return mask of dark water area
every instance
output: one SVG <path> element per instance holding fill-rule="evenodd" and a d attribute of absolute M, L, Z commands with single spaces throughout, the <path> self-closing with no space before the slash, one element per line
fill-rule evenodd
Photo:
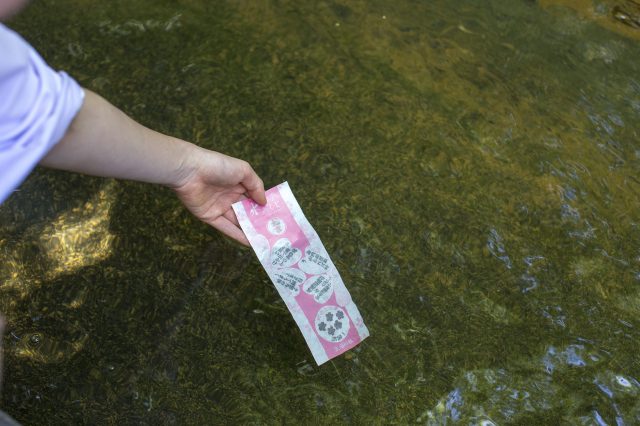
<path fill-rule="evenodd" d="M 189 215 L 169 190 L 140 183 L 106 180 L 39 168 L 0 209 L 0 309 L 7 317 L 2 408 L 24 424 L 594 424 L 640 424 L 640 177 L 640 43 L 635 31 L 633 1 L 603 2 L 557 1 L 262 1 L 258 2 L 41 0 L 9 24 L 31 42 L 53 66 L 63 69 L 149 127 L 249 161 L 270 187 L 286 180 L 328 249 L 372 334 L 359 348 L 317 368 L 299 331 L 252 251 L 233 244 Z"/>

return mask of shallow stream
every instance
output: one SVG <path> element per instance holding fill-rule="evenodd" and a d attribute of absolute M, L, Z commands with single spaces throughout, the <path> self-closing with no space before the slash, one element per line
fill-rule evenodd
<path fill-rule="evenodd" d="M 2 408 L 24 424 L 581 424 L 640 424 L 640 48 L 640 8 L 635 1 L 412 1 L 272 1 L 142 0 L 138 1 L 40 0 L 10 23 L 56 68 L 63 69 L 145 125 L 249 161 L 270 187 L 286 180 L 324 242 L 372 333 L 356 350 L 317 368 L 299 331 L 253 253 L 230 242 L 191 216 L 167 189 L 139 183 L 105 180 L 39 168 L 0 209 L 0 310 L 7 317 Z"/>

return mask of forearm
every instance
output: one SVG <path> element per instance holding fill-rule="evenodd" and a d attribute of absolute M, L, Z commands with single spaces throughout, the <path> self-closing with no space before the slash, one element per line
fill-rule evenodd
<path fill-rule="evenodd" d="M 40 163 L 44 166 L 98 176 L 128 179 L 173 186 L 179 185 L 187 172 L 184 168 L 188 157 L 198 148 L 187 142 L 158 133 L 139 124 L 97 94 L 85 89 L 85 99 L 83 105 L 61 141 L 56 145 Z"/>

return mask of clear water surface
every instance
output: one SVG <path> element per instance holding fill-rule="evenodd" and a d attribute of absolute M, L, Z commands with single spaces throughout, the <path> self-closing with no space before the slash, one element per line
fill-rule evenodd
<path fill-rule="evenodd" d="M 640 424 L 640 123 L 640 10 L 633 1 L 381 1 L 266 1 L 146 0 L 137 1 L 41 0 L 11 23 L 56 67 L 65 70 L 146 125 L 250 161 L 270 187 L 287 179 L 326 245 L 373 334 L 355 350 L 319 368 L 315 366 L 302 337 L 252 252 L 228 241 L 190 216 L 167 189 L 139 183 L 107 180 L 39 169 L 0 210 L 0 309 L 7 317 L 2 408 L 24 424 Z"/>

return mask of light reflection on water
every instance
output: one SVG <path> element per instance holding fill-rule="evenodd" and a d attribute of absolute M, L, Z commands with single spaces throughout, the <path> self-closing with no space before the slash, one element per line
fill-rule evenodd
<path fill-rule="evenodd" d="M 640 305 L 638 199 L 640 84 L 637 80 L 640 49 L 627 24 L 604 21 L 615 2 L 602 2 L 594 15 L 579 1 L 401 2 L 181 2 L 112 2 L 87 8 L 85 2 L 35 3 L 14 25 L 56 66 L 63 68 L 147 125 L 249 160 L 271 186 L 287 179 L 325 243 L 373 334 L 363 345 L 324 367 L 315 367 L 285 308 L 250 251 L 238 249 L 192 218 L 161 188 L 39 170 L 0 211 L 0 308 L 9 318 L 3 408 L 27 425 L 54 416 L 62 424 L 85 422 L 188 424 L 286 422 L 389 423 L 554 424 L 640 423 L 638 343 Z"/>

